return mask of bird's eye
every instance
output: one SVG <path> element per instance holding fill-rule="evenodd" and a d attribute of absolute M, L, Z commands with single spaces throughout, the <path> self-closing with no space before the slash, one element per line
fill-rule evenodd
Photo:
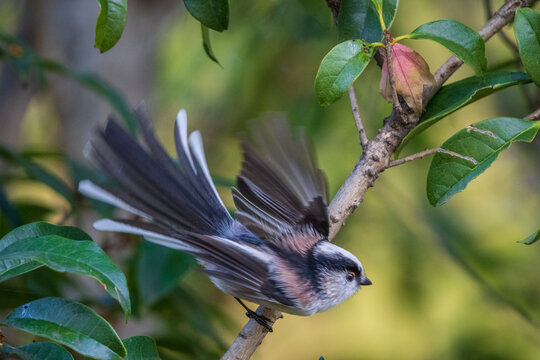
<path fill-rule="evenodd" d="M 351 282 L 355 279 L 356 275 L 354 272 L 350 271 L 349 271 L 346 276 L 347 281 Z"/>

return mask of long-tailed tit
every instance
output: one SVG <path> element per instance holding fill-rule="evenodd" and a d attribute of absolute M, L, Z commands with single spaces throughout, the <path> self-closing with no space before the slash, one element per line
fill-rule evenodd
<path fill-rule="evenodd" d="M 182 109 L 178 114 L 174 132 L 179 163 L 172 160 L 156 138 L 144 110 L 139 108 L 136 112 L 145 147 L 141 146 L 111 118 L 87 148 L 87 157 L 121 185 L 113 190 L 85 180 L 79 184 L 79 191 L 87 196 L 113 205 L 138 216 L 142 220 L 122 219 L 105 219 L 97 221 L 93 226 L 98 230 L 128 233 L 142 235 L 149 241 L 193 255 L 216 286 L 227 294 L 291 314 L 308 316 L 335 306 L 351 296 L 363 285 L 370 285 L 360 261 L 348 251 L 328 241 L 329 225 L 327 210 L 327 186 L 324 174 L 317 166 L 305 134 L 292 132 L 285 120 L 273 120 L 262 123 L 253 133 L 260 152 L 255 151 L 247 141 L 243 142 L 243 167 L 237 179 L 237 187 L 232 189 L 234 202 L 237 208 L 236 219 L 232 218 L 219 196 L 210 176 L 205 157 L 200 132 L 194 131 L 188 137 L 186 112 Z M 248 309 L 248 316 L 256 315 Z M 258 322 L 265 326 L 259 317 Z"/>

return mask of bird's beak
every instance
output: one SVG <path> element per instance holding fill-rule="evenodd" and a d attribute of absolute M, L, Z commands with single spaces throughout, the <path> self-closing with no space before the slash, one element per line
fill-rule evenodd
<path fill-rule="evenodd" d="M 367 277 L 363 277 L 360 281 L 360 285 L 372 285 L 372 281 L 368 278 Z"/>

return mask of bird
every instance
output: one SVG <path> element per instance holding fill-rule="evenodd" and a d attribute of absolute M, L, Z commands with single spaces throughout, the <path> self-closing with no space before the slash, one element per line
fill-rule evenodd
<path fill-rule="evenodd" d="M 99 129 L 86 146 L 84 153 L 91 163 L 106 173 L 117 186 L 110 187 L 84 180 L 79 183 L 79 192 L 90 198 L 110 204 L 131 214 L 128 218 L 101 219 L 92 224 L 96 230 L 141 235 L 148 241 L 192 255 L 217 288 L 238 300 L 247 311 L 246 315 L 271 332 L 269 320 L 249 309 L 242 300 L 294 315 L 309 316 L 336 306 L 354 294 L 363 286 L 372 284 L 359 260 L 350 252 L 329 241 L 328 192 L 325 174 L 317 165 L 312 148 L 304 131 L 292 129 L 284 118 L 276 117 L 252 125 L 251 140 L 245 138 L 240 142 L 244 161 L 231 195 L 237 210 L 233 218 L 220 197 L 210 175 L 204 152 L 201 133 L 196 130 L 188 135 L 186 110 L 180 110 L 175 121 L 174 134 L 177 156 L 174 160 L 157 139 L 145 107 L 141 104 L 134 112 L 141 138 L 138 142 L 110 116 L 105 126 Z"/>

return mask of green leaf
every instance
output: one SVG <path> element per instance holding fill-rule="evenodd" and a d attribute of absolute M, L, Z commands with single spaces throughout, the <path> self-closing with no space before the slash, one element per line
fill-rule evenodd
<path fill-rule="evenodd" d="M 61 195 L 73 206 L 74 196 L 73 191 L 63 180 L 40 165 L 19 153 L 14 152 L 7 148 L 0 145 L 0 157 L 12 164 L 17 165 L 23 168 L 27 174 L 29 178 L 43 183 Z"/>
<path fill-rule="evenodd" d="M 98 48 L 102 53 L 111 49 L 119 40 L 123 32 L 127 18 L 127 0 L 98 0 L 100 7 L 100 11 L 97 19 L 96 26 L 95 48 Z"/>
<path fill-rule="evenodd" d="M 446 19 L 430 22 L 422 25 L 409 34 L 404 36 L 407 38 L 416 39 L 428 39 L 439 43 L 444 46 L 465 63 L 472 67 L 477 75 L 481 75 L 487 70 L 487 61 L 485 55 L 485 45 L 483 40 L 479 34 L 475 31 L 463 24 L 453 20 Z"/>
<path fill-rule="evenodd" d="M 55 234 L 32 236 L 17 239 L 0 250 L 0 264 L 6 265 L 4 272 L 0 272 L 0 276 L 5 280 L 6 276 L 5 272 L 13 269 L 22 265 L 29 267 L 29 263 L 34 262 L 34 268 L 38 267 L 37 264 L 46 266 L 56 271 L 74 273 L 92 277 L 104 285 L 106 291 L 114 298 L 118 300 L 126 316 L 126 320 L 130 318 L 131 308 L 126 279 L 122 272 L 110 259 L 97 244 L 89 240 L 74 241 L 70 238 L 63 237 Z M 13 233 L 9 233 L 0 243 L 1 243 Z M 25 272 L 31 271 L 24 267 Z"/>
<path fill-rule="evenodd" d="M 196 262 L 192 257 L 182 252 L 164 247 L 147 241 L 143 241 L 140 246 L 139 254 L 137 260 L 136 273 L 139 295 L 143 302 L 148 306 L 150 306 L 172 291 L 178 284 L 180 280 Z"/>
<path fill-rule="evenodd" d="M 91 309 L 79 303 L 65 299 L 49 297 L 30 302 L 17 308 L 4 319 L 3 325 L 11 327 L 56 341 L 71 348 L 81 354 L 100 360 L 120 360 L 127 355 L 125 347 L 110 324 Z"/>
<path fill-rule="evenodd" d="M 155 340 L 149 337 L 145 336 L 135 336 L 122 340 L 127 350 L 127 356 L 124 360 L 160 360 L 159 354 L 157 348 Z"/>
<path fill-rule="evenodd" d="M 538 231 L 532 234 L 526 238 L 517 242 L 522 243 L 528 245 L 530 245 L 534 243 L 539 240 L 540 240 L 540 228 Z"/>
<path fill-rule="evenodd" d="M 515 118 L 506 118 L 502 117 L 479 122 L 460 131 L 447 140 L 442 146 L 443 151 L 436 154 L 433 159 L 427 177 L 427 195 L 431 205 L 436 206 L 444 204 L 450 197 L 463 190 L 467 184 L 487 169 L 499 155 L 501 151 L 507 148 L 514 141 L 532 141 L 536 135 L 540 126 L 540 122 L 533 122 Z"/>
<path fill-rule="evenodd" d="M 321 106 L 328 106 L 337 100 L 346 92 L 348 88 L 358 77 L 364 70 L 370 61 L 374 50 L 371 44 L 356 40 L 349 40 L 336 46 L 323 58 L 315 79 L 315 91 L 319 102 Z"/>
<path fill-rule="evenodd" d="M 4 352 L 6 354 L 15 354 L 23 360 L 73 360 L 73 356 L 65 349 L 61 346 L 51 342 L 34 342 L 36 343 L 31 343 L 18 347 L 13 347 L 4 343 L 0 348 L 0 353 Z"/>
<path fill-rule="evenodd" d="M 382 12 L 383 5 L 383 1 L 381 0 L 371 0 L 372 4 L 374 4 L 374 5 L 378 12 Z"/>
<path fill-rule="evenodd" d="M 34 222 L 36 223 L 27 224 L 17 228 L 9 233 L 0 240 L 0 254 L 6 248 L 20 240 L 28 238 L 36 238 L 53 234 L 62 236 L 68 239 L 79 240 L 92 240 L 89 236 L 81 230 L 77 228 L 68 226 L 57 226 L 43 222 Z M 42 266 L 41 263 L 27 259 L 19 258 L 5 260 L 0 260 L 0 282 L 36 269 Z"/>
<path fill-rule="evenodd" d="M 209 33 L 209 29 L 205 25 L 201 23 L 201 28 L 203 43 L 203 47 L 205 51 L 205 52 L 210 59 L 216 63 L 221 66 L 214 53 L 212 48 Z"/>
<path fill-rule="evenodd" d="M 207 27 L 220 32 L 225 30 L 228 28 L 229 16 L 229 4 L 228 0 L 184 0 L 185 7 L 193 17 Z"/>
<path fill-rule="evenodd" d="M 517 10 L 514 22 L 514 31 L 518 44 L 519 52 L 525 69 L 531 76 L 536 85 L 540 87 L 540 13 L 530 8 L 523 8 Z"/>
<path fill-rule="evenodd" d="M 338 17 L 338 25 L 339 41 L 358 39 L 363 39 L 367 42 L 378 42 L 382 40 L 383 34 L 377 11 L 373 3 L 369 0 L 342 0 Z M 382 5 L 383 17 L 386 27 L 390 28 L 396 15 L 399 0 L 383 0 Z"/>
<path fill-rule="evenodd" d="M 421 117 L 418 124 L 403 140 L 395 154 L 396 157 L 410 140 L 428 128 L 447 116 L 463 107 L 505 88 L 519 84 L 531 83 L 531 79 L 526 73 L 500 72 L 494 73 L 486 73 L 483 77 L 477 76 L 473 76 L 442 87 L 429 102 L 424 113 Z"/>

